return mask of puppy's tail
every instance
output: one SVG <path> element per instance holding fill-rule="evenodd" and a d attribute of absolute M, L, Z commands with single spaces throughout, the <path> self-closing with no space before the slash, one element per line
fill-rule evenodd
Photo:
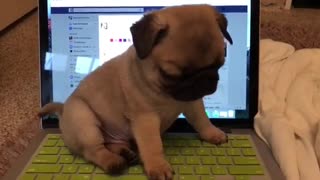
<path fill-rule="evenodd" d="M 60 117 L 62 116 L 63 112 L 63 103 L 51 103 L 47 104 L 41 108 L 41 109 L 38 113 L 38 117 L 40 117 L 51 114 L 55 114 L 59 116 Z"/>

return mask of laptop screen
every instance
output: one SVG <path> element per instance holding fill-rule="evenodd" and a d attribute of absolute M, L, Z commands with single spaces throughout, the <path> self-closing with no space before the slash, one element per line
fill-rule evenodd
<path fill-rule="evenodd" d="M 226 51 L 226 60 L 225 64 L 219 71 L 220 78 L 216 93 L 203 97 L 206 112 L 209 118 L 213 119 L 245 119 L 249 118 L 249 88 L 250 80 L 249 76 L 251 37 L 251 0 L 156 0 L 152 1 L 148 0 L 63 0 L 47 0 L 47 13 L 48 31 L 47 50 L 43 58 L 42 69 L 43 73 L 48 75 L 46 83 L 42 79 L 42 105 L 52 101 L 59 102 L 64 102 L 68 96 L 72 93 L 84 77 L 111 58 L 116 56 L 125 51 L 128 47 L 132 45 L 132 37 L 130 31 L 130 26 L 142 17 L 144 13 L 156 10 L 170 6 L 188 4 L 209 4 L 225 15 L 228 21 L 228 30 L 233 40 L 234 44 L 232 45 L 225 41 Z M 182 114 L 178 118 L 184 118 Z"/>

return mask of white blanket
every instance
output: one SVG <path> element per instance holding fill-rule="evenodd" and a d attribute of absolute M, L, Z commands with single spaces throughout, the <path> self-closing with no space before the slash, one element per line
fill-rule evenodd
<path fill-rule="evenodd" d="M 320 162 L 320 64 L 320 48 L 296 50 L 289 44 L 268 39 L 263 39 L 260 43 L 260 65 L 259 110 L 255 118 L 255 122 L 254 127 L 257 134 L 271 149 L 275 158 L 284 174 L 287 180 L 320 180 L 320 171 L 318 162 Z"/>

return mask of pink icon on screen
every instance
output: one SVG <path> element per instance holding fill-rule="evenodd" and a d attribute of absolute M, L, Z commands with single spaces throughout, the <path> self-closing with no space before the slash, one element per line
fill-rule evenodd
<path fill-rule="evenodd" d="M 119 42 L 122 42 L 122 39 L 119 39 Z"/>
<path fill-rule="evenodd" d="M 111 42 L 115 41 L 111 38 L 110 41 Z"/>

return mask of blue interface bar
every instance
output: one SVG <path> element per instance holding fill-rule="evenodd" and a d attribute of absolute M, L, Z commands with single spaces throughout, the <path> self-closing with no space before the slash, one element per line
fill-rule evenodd
<path fill-rule="evenodd" d="M 51 13 L 54 14 L 84 14 L 82 13 L 89 14 L 101 14 L 101 13 L 105 14 L 126 13 L 130 14 L 133 13 L 139 13 L 137 14 L 145 13 L 151 11 L 162 9 L 164 7 L 156 6 L 154 7 L 57 7 L 51 8 Z M 247 6 L 215 6 L 215 7 L 218 11 L 223 13 L 232 12 L 247 12 L 248 10 Z"/>

